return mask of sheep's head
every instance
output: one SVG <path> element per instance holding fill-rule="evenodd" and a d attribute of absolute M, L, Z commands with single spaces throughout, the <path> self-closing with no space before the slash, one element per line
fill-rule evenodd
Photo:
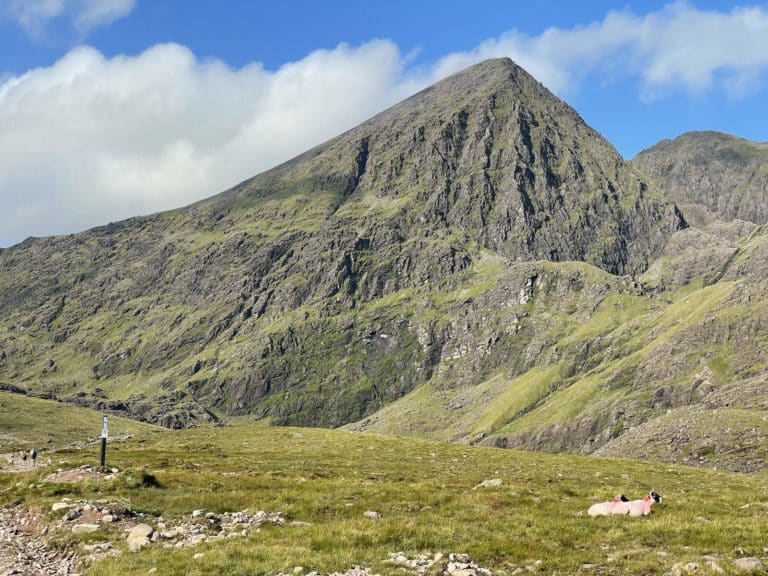
<path fill-rule="evenodd" d="M 662 498 L 657 492 L 653 491 L 651 491 L 649 495 L 652 500 L 657 503 L 661 503 L 662 502 Z"/>
<path fill-rule="evenodd" d="M 623 494 L 619 494 L 614 500 L 614 501 L 619 502 L 627 502 L 629 501 L 627 497 Z"/>

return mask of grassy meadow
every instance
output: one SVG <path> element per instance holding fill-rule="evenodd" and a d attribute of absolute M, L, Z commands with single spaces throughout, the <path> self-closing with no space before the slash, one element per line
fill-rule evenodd
<path fill-rule="evenodd" d="M 46 508 L 62 498 L 129 500 L 133 510 L 173 521 L 197 508 L 220 512 L 240 510 L 282 512 L 287 521 L 285 526 L 264 525 L 246 537 L 177 550 L 154 545 L 141 551 L 102 560 L 86 572 L 90 576 L 154 574 L 158 575 L 251 575 L 290 572 L 297 566 L 329 573 L 360 563 L 382 574 L 406 574 L 385 561 L 389 553 L 401 551 L 411 556 L 422 551 L 469 553 L 477 563 L 499 573 L 513 574 L 519 568 L 545 574 L 667 574 L 675 563 L 698 562 L 703 568 L 710 556 L 729 572 L 732 560 L 744 555 L 764 556 L 768 540 L 768 475 L 745 475 L 632 460 L 540 454 L 330 430 L 237 426 L 176 431 L 136 430 L 134 439 L 109 445 L 108 464 L 124 471 L 117 479 L 58 485 L 42 481 L 51 470 L 98 462 L 98 446 L 47 452 L 53 465 L 28 473 L 0 474 L 0 505 L 21 504 Z M 588 518 L 588 505 L 622 492 L 638 498 L 653 487 L 667 500 L 647 518 Z M 124 549 L 125 534 L 108 526 L 88 535 L 60 534 L 62 544 L 106 538 Z M 53 445 L 65 445 L 76 433 L 52 435 Z M 160 487 L 145 487 L 141 480 L 146 473 L 155 476 Z M 483 480 L 501 478 L 502 486 L 475 488 Z M 79 424 L 98 427 L 99 415 L 95 412 Z M 383 519 L 375 521 L 362 517 L 367 510 L 379 512 Z M 310 524 L 291 527 L 292 520 Z M 71 409 L 59 406 L 62 416 Z"/>

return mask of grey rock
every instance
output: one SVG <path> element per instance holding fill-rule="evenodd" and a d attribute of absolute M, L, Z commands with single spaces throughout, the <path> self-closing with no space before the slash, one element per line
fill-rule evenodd
<path fill-rule="evenodd" d="M 76 524 L 71 527 L 71 533 L 76 534 L 91 533 L 96 531 L 100 528 L 99 524 L 82 523 L 80 524 Z"/>
<path fill-rule="evenodd" d="M 138 550 L 150 544 L 150 539 L 154 532 L 154 530 L 152 526 L 145 524 L 138 524 L 130 530 L 127 536 L 127 543 L 130 551 L 134 551 Z"/>
<path fill-rule="evenodd" d="M 745 557 L 737 559 L 733 562 L 733 566 L 736 571 L 743 572 L 747 572 L 757 570 L 763 567 L 762 561 L 758 558 L 752 557 Z"/>

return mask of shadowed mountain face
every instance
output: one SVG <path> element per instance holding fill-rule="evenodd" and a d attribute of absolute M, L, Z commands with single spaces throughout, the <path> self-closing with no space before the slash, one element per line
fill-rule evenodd
<path fill-rule="evenodd" d="M 518 298 L 541 277 L 533 261 L 578 261 L 593 265 L 605 275 L 642 273 L 662 250 L 669 236 L 686 225 L 676 206 L 657 194 L 581 117 L 508 59 L 486 61 L 439 83 L 336 138 L 221 195 L 180 210 L 120 222 L 71 236 L 30 240 L 0 253 L 0 380 L 69 401 L 119 410 L 170 426 L 186 425 L 196 418 L 251 414 L 278 423 L 337 425 L 357 420 L 439 375 L 444 387 L 476 381 L 486 371 L 508 363 L 515 371 L 532 362 L 519 359 L 519 345 L 506 340 L 518 331 L 488 301 L 472 304 L 499 281 Z M 459 333 L 485 330 L 497 326 L 471 367 L 454 365 Z"/>
<path fill-rule="evenodd" d="M 683 207 L 693 206 L 693 210 L 685 210 L 697 221 L 698 207 L 702 206 L 722 220 L 740 219 L 757 224 L 768 224 L 768 143 L 758 143 L 722 133 L 708 131 L 686 133 L 673 140 L 665 140 L 642 152 L 631 163 L 653 180 L 674 200 Z"/>

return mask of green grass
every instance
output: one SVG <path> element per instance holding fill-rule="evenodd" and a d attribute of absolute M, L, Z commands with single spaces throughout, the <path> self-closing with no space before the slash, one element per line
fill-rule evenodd
<path fill-rule="evenodd" d="M 537 367 L 514 379 L 510 382 L 506 391 L 501 394 L 490 403 L 487 410 L 479 417 L 472 433 L 492 433 L 513 419 L 522 415 L 525 410 L 530 408 L 546 394 L 555 381 L 560 378 L 561 366 L 556 364 L 543 369 Z"/>
<path fill-rule="evenodd" d="M 52 401 L 15 394 L 0 392 L 0 452 L 10 452 L 29 449 L 35 446 L 38 450 L 62 447 L 71 443 L 88 441 L 99 437 L 101 429 L 101 414 L 96 411 L 63 405 Z M 162 428 L 119 417 L 109 417 L 109 433 L 113 436 L 126 434 L 141 435 L 156 433 L 163 430 Z"/>
<path fill-rule="evenodd" d="M 110 482 L 58 485 L 40 483 L 44 470 L 29 474 L 0 475 L 0 502 L 48 506 L 62 497 L 129 499 L 134 510 L 175 519 L 198 508 L 221 512 L 245 509 L 283 512 L 288 521 L 307 521 L 309 526 L 262 527 L 247 538 L 201 546 L 190 551 L 153 548 L 104 560 L 90 569 L 88 575 L 144 575 L 154 567 L 157 575 L 240 575 L 271 574 L 301 566 L 308 570 L 333 571 L 364 563 L 382 574 L 403 574 L 383 561 L 391 551 L 412 554 L 424 551 L 467 552 L 480 564 L 505 574 L 541 559 L 540 573 L 576 574 L 584 563 L 598 564 L 598 573 L 633 574 L 666 574 L 674 562 L 699 561 L 704 554 L 719 555 L 725 567 L 739 546 L 748 554 L 761 555 L 767 524 L 763 502 L 767 476 L 749 476 L 629 460 L 547 455 L 316 429 L 237 427 L 169 432 L 112 447 L 108 463 L 124 470 L 123 478 Z M 589 518 L 583 513 L 590 504 L 621 492 L 638 497 L 652 487 L 668 499 L 647 518 Z M 63 451 L 55 455 L 59 467 L 95 461 L 96 449 L 83 451 Z M 143 488 L 137 480 L 145 469 L 158 478 L 161 488 Z M 501 487 L 472 490 L 478 483 L 491 477 L 504 480 Z M 384 519 L 376 523 L 362 518 L 365 510 L 380 511 Z M 122 548 L 124 535 L 115 530 L 106 534 Z M 194 561 L 191 552 L 204 552 L 204 558 Z"/>

